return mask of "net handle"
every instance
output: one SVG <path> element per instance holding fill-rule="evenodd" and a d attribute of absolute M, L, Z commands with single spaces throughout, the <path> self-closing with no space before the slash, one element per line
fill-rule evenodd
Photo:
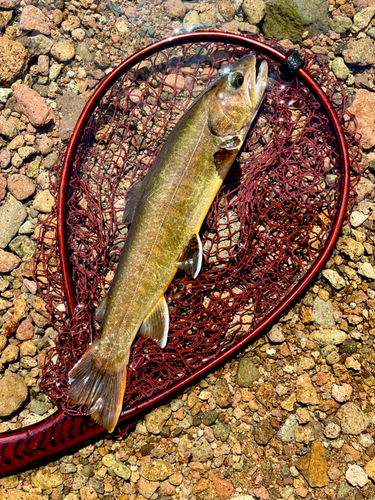
<path fill-rule="evenodd" d="M 116 68 L 103 80 L 86 105 L 77 123 L 68 145 L 62 171 L 60 184 L 57 214 L 58 220 L 57 232 L 64 289 L 71 317 L 74 316 L 75 302 L 69 273 L 68 254 L 65 233 L 65 214 L 70 173 L 74 158 L 82 132 L 96 105 L 111 85 L 129 69 L 137 63 L 161 50 L 186 43 L 197 42 L 218 42 L 238 45 L 272 57 L 281 63 L 286 60 L 287 56 L 278 50 L 259 41 L 240 35 L 224 32 L 200 31 L 198 32 L 180 34 L 152 44 L 142 49 L 128 58 Z M 337 116 L 330 101 L 323 91 L 306 70 L 300 68 L 296 73 L 314 93 L 324 108 L 334 128 L 339 147 L 342 163 L 341 194 L 340 204 L 331 233 L 323 251 L 301 282 L 279 305 L 276 309 L 266 316 L 262 323 L 232 347 L 172 387 L 123 412 L 121 418 L 130 418 L 149 407 L 154 406 L 161 400 L 180 390 L 186 385 L 201 377 L 215 366 L 223 362 L 274 322 L 281 312 L 285 310 L 309 284 L 325 263 L 332 251 L 339 235 L 340 229 L 345 216 L 349 197 L 350 177 L 349 156 L 344 134 Z"/>

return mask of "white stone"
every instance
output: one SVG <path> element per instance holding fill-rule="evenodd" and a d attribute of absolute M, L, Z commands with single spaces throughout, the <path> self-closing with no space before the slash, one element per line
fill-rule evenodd
<path fill-rule="evenodd" d="M 350 223 L 353 228 L 356 228 L 360 226 L 368 219 L 369 215 L 366 215 L 361 212 L 355 211 L 354 210 L 350 216 Z"/>
<path fill-rule="evenodd" d="M 346 481 L 353 486 L 363 487 L 364 486 L 368 483 L 368 477 L 367 475 L 361 467 L 357 465 L 351 465 L 347 471 L 346 472 Z"/>
<path fill-rule="evenodd" d="M 332 387 L 332 397 L 338 402 L 344 402 L 349 401 L 353 391 L 351 385 L 347 384 L 343 384 L 342 386 L 335 384 Z"/>
<path fill-rule="evenodd" d="M 359 274 L 370 279 L 375 279 L 375 271 L 373 267 L 370 263 L 361 263 L 358 268 L 358 274 Z"/>
<path fill-rule="evenodd" d="M 328 280 L 333 287 L 339 290 L 344 287 L 346 283 L 345 282 L 344 278 L 341 277 L 338 272 L 335 271 L 330 269 L 328 269 L 322 271 L 323 276 Z"/>

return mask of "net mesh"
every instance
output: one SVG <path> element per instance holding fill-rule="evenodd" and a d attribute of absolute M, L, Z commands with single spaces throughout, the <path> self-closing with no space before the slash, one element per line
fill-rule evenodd
<path fill-rule="evenodd" d="M 170 314 L 170 331 L 167 345 L 163 350 L 148 339 L 140 338 L 132 345 L 124 407 L 128 408 L 168 388 L 226 350 L 261 323 L 304 277 L 323 250 L 334 223 L 340 200 L 342 172 L 337 142 L 329 119 L 311 91 L 298 79 L 284 80 L 278 63 L 264 56 L 269 65 L 269 87 L 258 119 L 210 210 L 201 231 L 204 254 L 204 267 L 196 281 L 179 271 L 166 293 Z M 98 333 L 98 324 L 94 317 L 95 309 L 111 283 L 128 228 L 121 223 L 126 189 L 145 176 L 169 133 L 190 104 L 219 74 L 224 67 L 251 51 L 235 44 L 205 43 L 190 43 L 162 50 L 132 68 L 116 81 L 98 103 L 83 131 L 71 172 L 66 213 L 67 240 L 72 283 L 76 305 L 73 319 L 69 315 L 65 300 L 56 239 L 56 206 L 40 226 L 35 262 L 35 276 L 58 334 L 53 348 L 47 353 L 41 387 L 69 414 L 83 414 L 85 409 L 67 406 L 68 373 Z M 346 110 L 346 98 L 342 88 L 329 72 L 322 59 L 314 55 L 304 54 L 307 69 L 323 88 L 334 104 L 349 143 L 352 169 L 357 173 L 360 154 L 354 119 Z M 52 169 L 50 191 L 56 200 L 63 153 Z"/>

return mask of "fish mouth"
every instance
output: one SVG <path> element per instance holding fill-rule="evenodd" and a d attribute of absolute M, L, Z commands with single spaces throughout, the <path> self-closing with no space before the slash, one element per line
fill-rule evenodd
<path fill-rule="evenodd" d="M 253 56 L 249 73 L 248 83 L 247 88 L 248 98 L 251 104 L 252 108 L 257 109 L 259 108 L 263 98 L 263 96 L 267 86 L 268 68 L 267 62 L 263 60 L 260 65 L 258 71 L 256 69 L 256 60 L 255 56 Z"/>

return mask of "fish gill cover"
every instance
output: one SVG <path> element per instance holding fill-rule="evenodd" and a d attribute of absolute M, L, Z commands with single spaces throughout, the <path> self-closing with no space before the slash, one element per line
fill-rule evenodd
<path fill-rule="evenodd" d="M 166 293 L 170 314 L 170 331 L 167 345 L 163 350 L 154 342 L 144 338 L 138 339 L 132 347 L 124 409 L 161 393 L 217 357 L 255 329 L 298 284 L 321 254 L 334 225 L 341 197 L 342 170 L 337 139 L 328 117 L 310 89 L 299 78 L 283 79 L 279 63 L 268 57 L 258 55 L 258 59 L 266 58 L 269 65 L 269 86 L 258 119 L 216 198 L 201 230 L 204 258 L 202 271 L 196 281 L 179 271 Z M 81 357 L 99 330 L 94 311 L 111 283 L 128 229 L 122 222 L 125 190 L 146 175 L 170 131 L 195 98 L 210 85 L 227 65 L 250 52 L 248 48 L 226 43 L 195 42 L 164 49 L 145 59 L 118 78 L 99 101 L 83 130 L 71 170 L 65 219 L 69 263 L 76 306 L 71 319 L 64 291 L 57 241 L 57 215 L 56 207 L 41 225 L 35 256 L 35 276 L 58 334 L 53 348 L 47 353 L 41 388 L 70 415 L 84 414 L 86 409 L 67 406 L 68 372 Z M 322 87 L 333 103 L 350 146 L 350 160 L 354 176 L 358 176 L 359 148 L 354 119 L 346 110 L 346 98 L 340 85 L 331 75 L 320 56 L 305 53 L 306 69 Z M 51 192 L 56 200 L 63 158 L 63 153 L 51 172 Z M 285 53 L 275 41 L 266 41 Z"/>

